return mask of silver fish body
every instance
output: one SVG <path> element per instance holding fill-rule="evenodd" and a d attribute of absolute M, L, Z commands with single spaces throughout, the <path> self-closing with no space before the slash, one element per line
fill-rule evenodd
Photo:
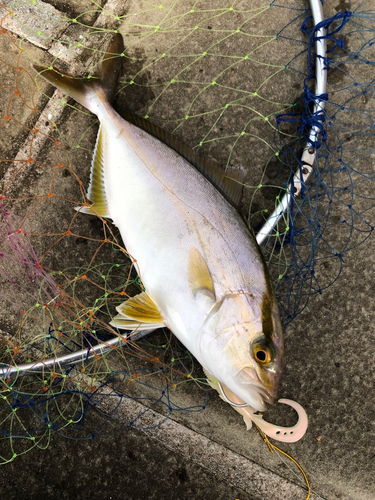
<path fill-rule="evenodd" d="M 110 218 L 119 229 L 126 248 L 133 260 L 145 289 L 144 294 L 121 305 L 111 324 L 118 328 L 138 328 L 151 330 L 163 325 L 167 326 L 196 358 L 207 372 L 256 410 L 265 411 L 265 402 L 273 402 L 277 394 L 283 363 L 283 336 L 277 304 L 265 263 L 254 237 L 237 211 L 207 179 L 184 158 L 161 141 L 122 118 L 109 104 L 108 95 L 98 83 L 79 91 L 70 88 L 69 77 L 57 77 L 52 70 L 40 72 L 42 76 L 74 97 L 99 117 L 100 124 L 88 197 L 93 203 L 92 207 L 81 211 L 96 212 Z"/>

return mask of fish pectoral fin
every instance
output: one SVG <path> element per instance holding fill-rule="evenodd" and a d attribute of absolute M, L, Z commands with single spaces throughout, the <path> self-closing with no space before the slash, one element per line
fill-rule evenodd
<path fill-rule="evenodd" d="M 192 291 L 195 296 L 200 292 L 206 295 L 214 301 L 216 301 L 216 297 L 215 292 L 213 279 L 207 264 L 204 258 L 198 250 L 194 247 L 192 247 L 189 254 L 188 275 L 188 280 Z"/>
<path fill-rule="evenodd" d="M 155 325 L 165 326 L 164 319 L 158 308 L 146 291 L 139 294 L 129 299 L 116 308 L 117 312 L 119 313 L 114 319 L 130 321 L 138 325 L 142 323 L 142 329 L 144 329 L 144 324 Z"/>

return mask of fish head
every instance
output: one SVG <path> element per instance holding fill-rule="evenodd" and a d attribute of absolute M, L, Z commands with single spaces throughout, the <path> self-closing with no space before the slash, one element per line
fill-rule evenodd
<path fill-rule="evenodd" d="M 258 296 L 240 292 L 235 294 L 228 294 L 214 306 L 205 321 L 201 338 L 201 353 L 203 367 L 238 397 L 257 411 L 263 411 L 267 409 L 265 403 L 274 403 L 277 397 L 284 361 L 284 354 L 282 328 L 276 299 L 273 294 Z"/>

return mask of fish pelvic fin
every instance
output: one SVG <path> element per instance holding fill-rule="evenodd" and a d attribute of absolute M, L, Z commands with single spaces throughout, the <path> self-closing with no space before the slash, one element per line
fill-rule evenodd
<path fill-rule="evenodd" d="M 124 49 L 123 40 L 121 34 L 116 34 L 103 59 L 93 74 L 88 77 L 78 77 L 66 74 L 54 69 L 32 64 L 32 68 L 47 81 L 74 99 L 92 112 L 97 114 L 97 105 L 92 97 L 95 94 L 99 94 L 101 99 L 111 103 L 114 98 L 116 85 L 122 64 L 121 55 Z"/>
<path fill-rule="evenodd" d="M 157 329 L 165 326 L 164 319 L 158 308 L 150 297 L 145 291 L 124 302 L 119 306 L 116 309 L 119 314 L 114 317 L 110 324 L 112 326 L 122 329 L 133 330 L 138 329 L 144 331 Z"/>

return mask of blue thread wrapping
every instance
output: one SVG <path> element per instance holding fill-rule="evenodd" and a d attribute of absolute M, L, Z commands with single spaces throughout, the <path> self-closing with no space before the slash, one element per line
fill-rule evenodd
<path fill-rule="evenodd" d="M 289 244 L 293 247 L 291 261 L 285 268 L 283 280 L 276 283 L 275 289 L 280 302 L 284 325 L 289 323 L 296 315 L 302 312 L 313 293 L 320 293 L 337 280 L 342 270 L 343 253 L 363 243 L 369 238 L 372 228 L 368 221 L 363 217 L 368 208 L 360 212 L 352 209 L 352 204 L 346 204 L 340 196 L 343 191 L 352 192 L 352 201 L 358 195 L 354 190 L 355 186 L 374 177 L 370 174 L 361 172 L 360 168 L 354 166 L 356 161 L 369 156 L 374 149 L 370 145 L 365 149 L 358 148 L 359 157 L 349 161 L 343 154 L 342 149 L 356 150 L 355 146 L 344 147 L 345 141 L 358 136 L 373 137 L 374 122 L 372 112 L 356 108 L 354 101 L 359 96 L 368 94 L 372 97 L 373 80 L 365 84 L 354 81 L 348 70 L 344 69 L 344 63 L 374 65 L 373 61 L 367 59 L 365 49 L 373 45 L 373 28 L 357 23 L 356 19 L 370 19 L 375 23 L 375 18 L 368 16 L 368 12 L 360 13 L 347 10 L 323 21 L 311 29 L 307 29 L 312 16 L 306 18 L 300 29 L 309 36 L 307 52 L 309 64 L 304 82 L 304 111 L 299 113 L 287 113 L 278 115 L 275 120 L 279 126 L 284 121 L 293 124 L 293 129 L 303 133 L 294 142 L 289 141 L 291 127 L 284 131 L 279 129 L 277 146 L 280 165 L 280 179 L 286 189 L 289 185 L 293 193 L 293 177 L 296 171 L 304 169 L 301 162 L 302 150 L 298 151 L 301 142 L 306 149 L 306 143 L 316 151 L 316 166 L 313 177 L 305 184 L 301 184 L 301 203 L 295 203 L 292 195 L 288 213 L 288 229 L 282 233 L 282 245 L 272 241 L 273 249 Z M 333 82 L 336 99 L 328 101 L 328 94 L 314 94 L 309 80 L 315 79 L 317 56 L 324 70 L 328 71 L 330 66 L 345 77 L 350 76 L 352 83 Z M 351 247 L 348 240 L 343 248 L 335 249 L 324 232 L 339 224 L 345 224 L 350 230 L 350 239 L 355 231 L 366 234 L 362 241 Z M 331 256 L 341 263 L 334 280 L 322 286 L 320 281 L 314 273 L 315 262 L 330 258 Z M 337 200 L 351 211 L 351 215 L 348 219 L 337 222 L 331 215 L 330 203 Z M 371 125 L 353 127 L 353 122 L 344 115 L 340 115 L 340 111 L 361 112 Z M 344 41 L 353 33 L 359 33 L 363 42 L 358 52 L 351 51 Z M 314 53 L 315 43 L 319 40 L 330 40 L 329 47 L 325 58 Z M 342 89 L 351 92 L 351 96 L 340 103 L 340 93 Z M 339 186 L 334 185 L 336 172 L 344 173 Z M 319 108 L 319 101 L 330 103 L 331 107 L 327 111 Z M 319 207 L 320 200 L 327 195 L 330 200 L 327 206 Z M 269 266 L 280 266 L 276 259 L 269 262 Z M 327 134 L 328 127 L 333 130 L 327 145 Z M 310 256 L 302 252 L 307 248 L 311 248 Z M 327 29 L 328 33 L 319 36 L 322 29 Z M 342 185 L 346 175 L 349 186 Z M 351 18 L 353 19 L 349 29 L 345 27 Z M 314 103 L 318 109 L 318 113 L 313 113 Z M 288 182 L 285 182 L 285 174 L 289 174 Z M 360 226 L 361 222 L 366 225 L 365 230 Z M 311 276 L 302 270 L 309 269 Z M 348 137 L 342 138 L 344 130 Z M 361 176 L 361 180 L 356 179 L 356 175 Z M 373 197 L 363 197 L 371 201 Z M 304 292 L 306 299 L 301 299 Z M 341 158 L 336 155 L 339 150 Z M 286 164 L 290 169 L 285 171 Z M 359 87 L 360 92 L 354 90 Z"/>
<path fill-rule="evenodd" d="M 315 67 L 314 56 L 312 56 L 312 51 L 316 41 L 321 40 L 330 40 L 334 45 L 329 49 L 327 49 L 327 54 L 333 51 L 337 48 L 344 48 L 344 41 L 333 36 L 341 31 L 352 15 L 351 11 L 347 10 L 346 12 L 339 12 L 330 18 L 325 19 L 309 30 L 307 26 L 308 22 L 312 19 L 312 16 L 308 16 L 302 24 L 301 29 L 302 32 L 309 35 L 308 50 L 309 63 L 311 68 Z M 326 35 L 313 36 L 315 35 L 313 34 L 322 29 L 326 29 Z M 340 20 L 342 20 L 340 24 L 330 32 L 329 31 L 330 26 Z M 329 70 L 329 63 L 328 58 L 324 57 L 324 62 Z"/>
<path fill-rule="evenodd" d="M 303 96 L 305 105 L 305 110 L 301 113 L 287 113 L 277 115 L 276 120 L 278 126 L 281 122 L 296 123 L 301 123 L 297 130 L 304 135 L 309 146 L 318 149 L 322 143 L 326 142 L 326 133 L 324 128 L 325 114 L 323 110 L 310 112 L 314 105 L 319 105 L 320 101 L 328 102 L 328 93 L 318 95 L 311 91 L 308 82 L 316 79 L 316 66 L 315 61 L 317 57 L 322 58 L 324 62 L 324 70 L 330 70 L 328 57 L 323 58 L 314 53 L 315 43 L 320 40 L 329 40 L 333 42 L 333 46 L 327 50 L 327 54 L 337 48 L 343 48 L 345 42 L 334 36 L 342 30 L 352 15 L 352 12 L 347 10 L 346 12 L 340 12 L 330 18 L 325 19 L 309 30 L 308 24 L 312 19 L 311 14 L 304 20 L 301 27 L 301 31 L 309 36 L 308 47 L 308 55 L 309 65 L 307 69 L 308 76 L 304 80 L 304 92 Z M 310 136 L 311 129 L 317 130 L 316 139 L 320 136 L 320 140 L 312 140 Z M 326 29 L 326 34 L 316 36 L 315 33 L 323 29 Z M 329 28 L 338 21 L 341 21 L 338 26 L 329 31 Z"/>
<path fill-rule="evenodd" d="M 340 12 L 330 18 L 326 19 L 309 29 L 308 24 L 312 19 L 311 14 L 304 20 L 301 27 L 301 31 L 309 36 L 308 47 L 308 55 L 309 65 L 307 69 L 308 76 L 304 80 L 304 97 L 305 108 L 302 113 L 287 113 L 277 115 L 276 120 L 278 126 L 281 122 L 296 123 L 301 123 L 297 130 L 305 136 L 306 141 L 311 148 L 318 149 L 326 140 L 326 133 L 324 128 L 325 114 L 322 109 L 311 113 L 311 109 L 320 102 L 328 102 L 328 93 L 318 95 L 311 91 L 308 82 L 316 79 L 316 58 L 319 57 L 323 59 L 324 63 L 324 70 L 329 71 L 329 61 L 327 57 L 323 58 L 314 53 L 315 43 L 320 40 L 329 40 L 333 42 L 333 46 L 327 50 L 327 53 L 344 46 L 344 41 L 334 36 L 342 30 L 352 15 L 350 11 Z M 310 136 L 311 129 L 315 129 L 317 133 L 315 136 L 316 140 L 312 140 Z M 326 34 L 316 36 L 315 33 L 323 29 L 326 29 Z M 338 21 L 341 21 L 338 26 L 329 31 L 329 28 Z M 317 139 L 320 135 L 320 140 Z"/>

